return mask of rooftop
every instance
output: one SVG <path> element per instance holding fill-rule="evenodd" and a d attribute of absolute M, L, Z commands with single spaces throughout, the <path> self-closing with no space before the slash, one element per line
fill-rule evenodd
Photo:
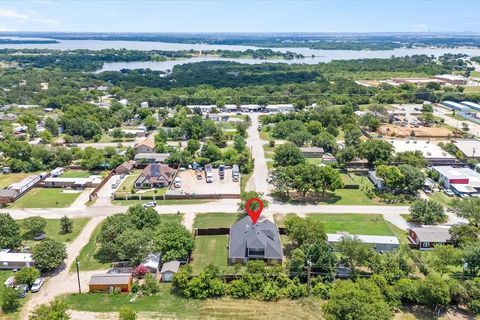
<path fill-rule="evenodd" d="M 29 262 L 33 263 L 34 261 L 31 253 L 18 253 L 4 252 L 0 251 L 0 262 Z"/>
<path fill-rule="evenodd" d="M 168 272 L 172 272 L 174 273 L 178 272 L 180 266 L 180 262 L 178 261 L 172 261 L 164 263 L 161 269 L 160 273 Z"/>
<path fill-rule="evenodd" d="M 447 242 L 451 237 L 448 227 L 426 226 L 427 227 L 414 228 L 410 229 L 417 235 L 418 242 Z"/>
<path fill-rule="evenodd" d="M 90 280 L 89 285 L 113 285 L 128 284 L 131 280 L 131 274 L 127 273 L 121 273 L 117 274 L 95 274 L 91 276 Z"/>
<path fill-rule="evenodd" d="M 480 157 L 480 141 L 471 139 L 473 140 L 457 140 L 454 142 L 455 146 L 459 149 L 468 157 Z"/>
<path fill-rule="evenodd" d="M 422 139 L 399 139 L 393 138 L 388 140 L 393 147 L 396 153 L 408 151 L 420 151 L 426 159 L 438 158 L 449 159 L 454 159 L 456 158 L 440 148 L 434 141 Z"/>
<path fill-rule="evenodd" d="M 351 235 L 342 233 L 338 233 L 336 234 L 327 234 L 328 242 L 337 242 L 341 241 L 342 238 L 346 236 L 352 236 L 360 240 L 365 243 L 370 244 L 399 244 L 399 241 L 397 237 L 393 236 L 384 236 L 362 235 Z"/>

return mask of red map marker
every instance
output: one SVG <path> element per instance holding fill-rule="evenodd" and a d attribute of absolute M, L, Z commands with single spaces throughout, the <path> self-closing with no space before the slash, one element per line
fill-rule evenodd
<path fill-rule="evenodd" d="M 247 211 L 247 212 L 255 225 L 260 215 L 262 211 L 264 206 L 262 200 L 261 200 L 258 198 L 252 198 L 248 200 L 245 206 Z M 250 207 L 253 202 L 254 202 L 258 203 L 259 207 L 258 209 L 254 211 Z"/>

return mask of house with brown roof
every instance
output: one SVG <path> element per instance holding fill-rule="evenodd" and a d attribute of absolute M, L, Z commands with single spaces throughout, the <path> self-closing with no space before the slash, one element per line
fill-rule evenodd
<path fill-rule="evenodd" d="M 135 188 L 140 189 L 145 189 L 166 187 L 172 182 L 174 174 L 174 169 L 164 164 L 156 164 L 150 164 L 146 167 L 135 181 Z"/>
<path fill-rule="evenodd" d="M 134 148 L 136 154 L 139 153 L 153 153 L 155 150 L 155 144 L 154 137 L 155 136 L 151 135 L 144 140 L 136 144 Z"/>
<path fill-rule="evenodd" d="M 126 161 L 118 166 L 115 170 L 115 173 L 118 174 L 130 174 L 131 172 L 134 168 L 136 163 L 134 162 L 136 161 L 128 160 L 130 161 Z"/>

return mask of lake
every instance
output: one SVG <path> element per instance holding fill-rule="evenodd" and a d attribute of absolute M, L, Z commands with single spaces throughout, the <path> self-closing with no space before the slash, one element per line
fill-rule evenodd
<path fill-rule="evenodd" d="M 302 54 L 306 59 L 286 60 L 281 59 L 263 60 L 242 58 L 236 59 L 208 57 L 196 57 L 188 59 L 181 59 L 165 61 L 137 62 L 125 62 L 105 63 L 103 68 L 98 71 L 117 71 L 121 69 L 148 68 L 155 70 L 171 70 L 175 65 L 193 62 L 208 61 L 236 61 L 241 63 L 254 64 L 267 62 L 288 63 L 288 64 L 297 63 L 315 64 L 321 62 L 329 62 L 333 60 L 342 60 L 372 58 L 389 58 L 392 56 L 400 57 L 410 55 L 422 54 L 438 56 L 448 53 L 463 53 L 473 56 L 480 56 L 480 48 L 399 48 L 391 50 L 364 50 L 360 51 L 348 50 L 318 50 L 306 48 L 271 48 L 272 50 L 284 52 L 289 51 Z M 85 49 L 96 50 L 109 49 L 154 50 L 176 51 L 181 50 L 195 50 L 199 51 L 208 50 L 225 50 L 244 51 L 248 49 L 260 49 L 257 47 L 234 45 L 218 45 L 173 43 L 130 41 L 75 40 L 58 40 L 60 43 L 44 44 L 0 44 L 0 49 L 8 48 L 55 49 L 64 50 Z"/>

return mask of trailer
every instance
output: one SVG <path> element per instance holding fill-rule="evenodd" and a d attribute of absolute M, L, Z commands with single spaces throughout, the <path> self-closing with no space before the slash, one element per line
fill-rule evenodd
<path fill-rule="evenodd" d="M 232 179 L 234 182 L 238 182 L 239 180 L 239 166 L 235 164 L 234 166 L 233 164 L 232 171 Z"/>
<path fill-rule="evenodd" d="M 205 174 L 206 182 L 208 183 L 212 183 L 213 181 L 213 170 L 211 165 L 205 165 Z"/>

